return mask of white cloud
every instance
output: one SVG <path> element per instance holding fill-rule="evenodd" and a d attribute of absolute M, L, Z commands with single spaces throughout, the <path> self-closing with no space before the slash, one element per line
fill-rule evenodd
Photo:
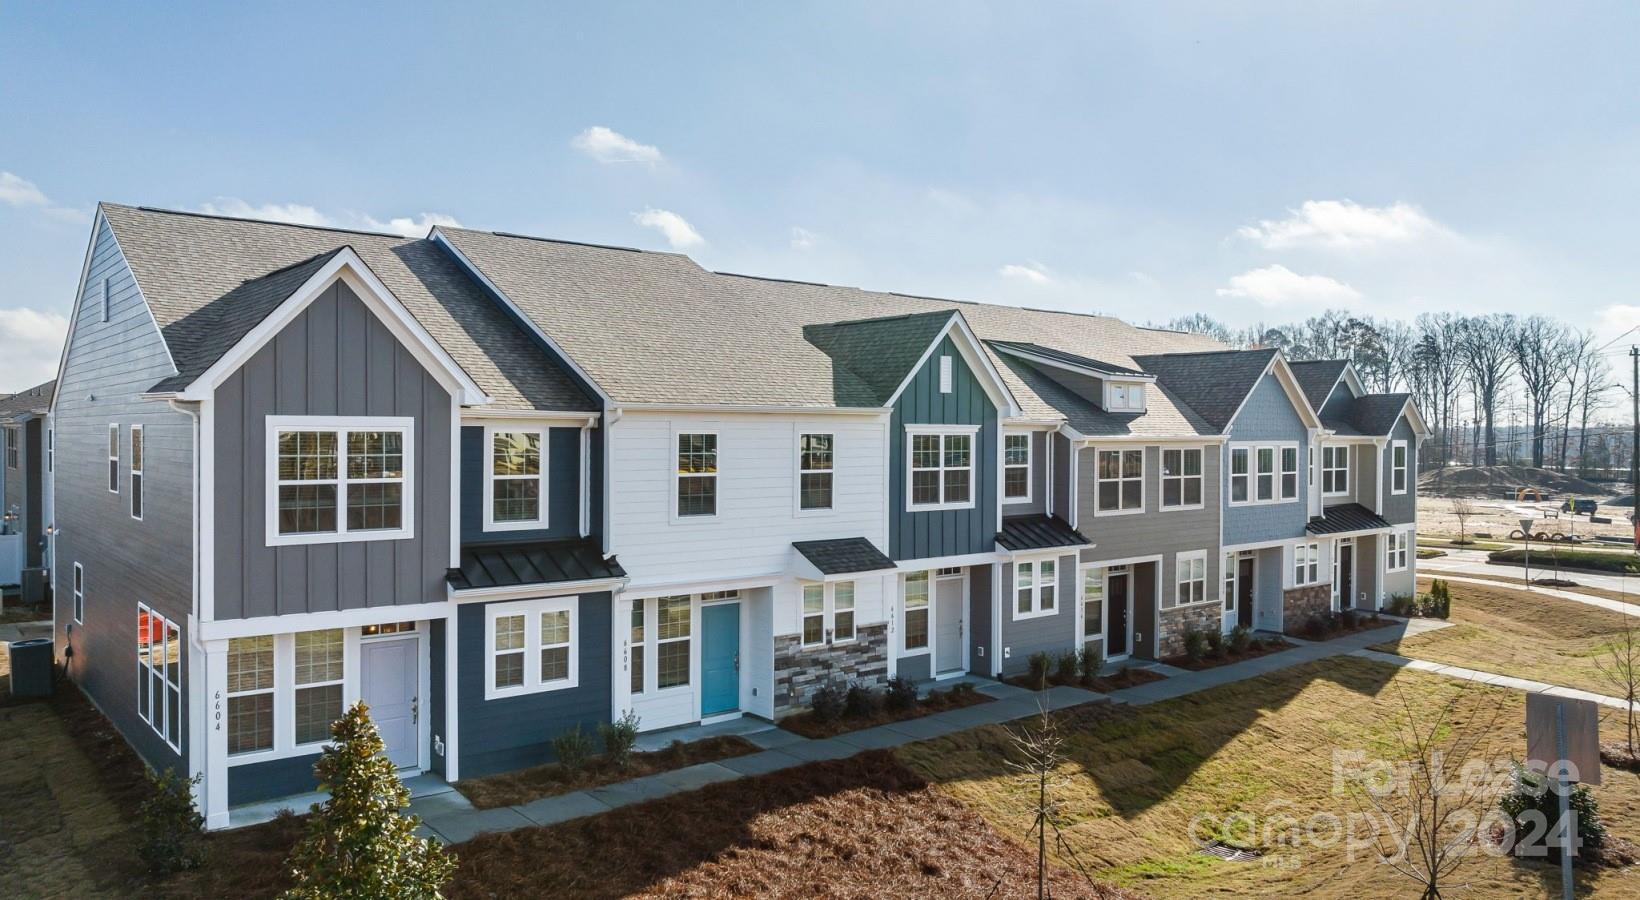
<path fill-rule="evenodd" d="M 1052 280 L 1040 263 L 1031 262 L 1027 264 L 1007 264 L 998 269 L 998 274 L 1002 277 L 1039 285 L 1050 283 Z"/>
<path fill-rule="evenodd" d="M 6 359 L 6 366 L 0 366 L 0 393 L 11 393 L 48 380 L 54 375 L 69 323 L 63 315 L 24 308 L 0 309 L 0 359 Z"/>
<path fill-rule="evenodd" d="M 327 214 L 312 206 L 292 203 L 284 204 L 274 203 L 255 205 L 235 197 L 218 197 L 215 201 L 202 204 L 198 210 L 208 214 L 321 227 L 344 228 L 394 233 L 409 237 L 423 237 L 435 225 L 461 226 L 455 218 L 445 214 L 424 212 L 416 217 L 392 217 L 384 221 L 370 215 L 349 212 L 338 215 Z"/>
<path fill-rule="evenodd" d="M 16 208 L 36 209 L 53 218 L 72 223 L 82 223 L 90 221 L 90 216 L 85 211 L 54 204 L 34 183 L 7 171 L 0 171 L 0 203 Z"/>
<path fill-rule="evenodd" d="M 1240 227 L 1237 235 L 1272 250 L 1315 248 L 1338 250 L 1358 249 L 1395 244 L 1408 244 L 1431 237 L 1452 235 L 1450 231 L 1415 206 L 1400 202 L 1383 207 L 1368 207 L 1346 200 L 1307 200 L 1296 210 L 1290 210 L 1287 218 L 1279 220 L 1261 220 L 1257 225 Z"/>
<path fill-rule="evenodd" d="M 605 164 L 636 162 L 653 166 L 663 161 L 663 156 L 656 146 L 643 144 L 603 126 L 593 126 L 578 134 L 571 142 L 572 146 L 599 162 Z"/>
<path fill-rule="evenodd" d="M 1312 304 L 1318 307 L 1346 305 L 1361 299 L 1361 293 L 1347 284 L 1325 276 L 1315 275 L 1300 275 L 1279 264 L 1252 270 L 1230 278 L 1228 287 L 1216 289 L 1216 293 L 1221 297 L 1253 300 L 1267 307 L 1274 307 L 1292 304 Z"/>
<path fill-rule="evenodd" d="M 649 208 L 641 212 L 633 214 L 634 221 L 642 226 L 656 229 L 664 235 L 673 249 L 683 249 L 704 243 L 704 239 L 693 226 L 675 212 L 661 209 Z"/>
<path fill-rule="evenodd" d="M 815 233 L 801 227 L 793 226 L 791 230 L 790 246 L 792 250 L 805 251 L 813 248 L 818 237 Z"/>

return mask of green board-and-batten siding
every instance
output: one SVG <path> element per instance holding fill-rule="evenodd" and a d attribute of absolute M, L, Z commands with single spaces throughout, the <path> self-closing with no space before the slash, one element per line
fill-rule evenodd
<path fill-rule="evenodd" d="M 890 555 L 897 560 L 924 559 L 991 551 L 994 547 L 997 522 L 998 413 L 997 408 L 949 335 L 930 354 L 896 402 L 890 421 Z M 972 449 L 974 462 L 973 507 L 964 509 L 923 512 L 909 511 L 907 499 L 908 460 L 907 453 L 907 426 L 957 424 L 980 426 Z M 952 390 L 946 394 L 940 391 L 940 357 L 949 356 L 952 361 Z"/>

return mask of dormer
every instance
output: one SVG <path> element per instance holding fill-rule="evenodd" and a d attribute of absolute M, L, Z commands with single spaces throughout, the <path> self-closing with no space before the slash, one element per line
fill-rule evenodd
<path fill-rule="evenodd" d="M 1026 361 L 1037 367 L 1048 377 L 1109 413 L 1138 415 L 1146 412 L 1148 386 L 1156 381 L 1154 376 L 1132 368 L 1109 363 L 1035 344 L 1009 341 L 992 340 L 986 343 L 999 353 Z"/>

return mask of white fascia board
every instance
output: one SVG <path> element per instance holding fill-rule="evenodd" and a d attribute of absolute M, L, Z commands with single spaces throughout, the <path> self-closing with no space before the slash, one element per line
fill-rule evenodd
<path fill-rule="evenodd" d="M 1276 373 L 1278 381 L 1307 426 L 1312 427 L 1322 427 L 1317 411 L 1311 408 L 1296 377 L 1287 364 L 1281 351 L 1276 350 L 1267 366 L 1239 403 L 1235 412 L 1228 421 L 1227 430 L 1233 430 L 1234 424 L 1262 380 L 1272 372 Z"/>
<path fill-rule="evenodd" d="M 553 583 L 539 583 L 499 587 L 458 590 L 452 587 L 446 589 L 450 600 L 457 603 L 480 602 L 513 599 L 531 599 L 582 593 L 590 591 L 606 591 L 617 592 L 623 590 L 628 582 L 628 578 L 609 578 Z"/>
<path fill-rule="evenodd" d="M 1359 397 L 1368 393 L 1354 366 L 1353 362 L 1347 362 L 1339 378 L 1349 386 L 1355 396 Z"/>
<path fill-rule="evenodd" d="M 1155 375 L 1110 372 L 1076 364 L 1066 361 L 1032 353 L 1022 348 L 1003 346 L 994 343 L 987 346 L 996 352 L 1016 357 L 1037 364 L 1073 372 L 1102 380 L 1124 381 L 1153 383 L 1157 380 Z"/>
<path fill-rule="evenodd" d="M 1090 436 L 1078 434 L 1067 427 L 1063 430 L 1078 446 L 1085 447 L 1107 444 L 1138 444 L 1163 446 L 1176 445 L 1193 446 L 1222 444 L 1228 441 L 1227 435 L 1200 435 L 1190 434 L 1168 435 L 1142 435 Z"/>
<path fill-rule="evenodd" d="M 1424 419 L 1413 398 L 1409 397 L 1403 407 L 1402 414 L 1408 418 L 1413 427 L 1416 437 L 1426 438 L 1433 433 Z M 1390 434 L 1393 435 L 1393 426 Z"/>
<path fill-rule="evenodd" d="M 440 227 L 435 226 L 427 238 L 445 248 L 468 273 L 477 280 L 541 341 L 545 344 L 580 378 L 594 390 L 605 406 L 615 405 L 612 396 L 588 373 L 529 316 L 450 240 Z"/>
<path fill-rule="evenodd" d="M 960 312 L 953 311 L 947 324 L 932 338 L 915 364 L 911 367 L 902 381 L 884 404 L 884 409 L 891 409 L 911 382 L 927 363 L 942 340 L 955 329 L 965 338 L 954 342 L 972 371 L 984 373 L 978 378 L 1002 419 L 1021 417 L 1023 411 L 986 352 Z"/>
<path fill-rule="evenodd" d="M 482 407 L 463 409 L 460 418 L 464 424 L 470 422 L 477 424 L 500 419 L 517 421 L 526 420 L 546 425 L 555 425 L 565 427 L 596 427 L 601 415 L 598 411 L 562 411 L 509 409 L 490 405 Z"/>
<path fill-rule="evenodd" d="M 345 610 L 198 622 L 200 642 L 301 631 L 362 626 L 402 621 L 445 619 L 453 614 L 454 606 L 445 600 L 425 603 L 351 609 Z"/>
<path fill-rule="evenodd" d="M 655 412 L 666 413 L 676 412 L 721 415 L 776 415 L 780 416 L 821 415 L 850 416 L 872 418 L 888 418 L 893 411 L 886 407 L 839 407 L 668 403 L 623 403 L 612 408 L 611 424 L 625 413 Z"/>

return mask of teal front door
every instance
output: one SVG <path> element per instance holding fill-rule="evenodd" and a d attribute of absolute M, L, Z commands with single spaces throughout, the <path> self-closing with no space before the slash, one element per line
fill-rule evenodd
<path fill-rule="evenodd" d="M 702 687 L 701 714 L 702 718 L 739 710 L 739 603 L 723 603 L 703 606 L 701 611 L 702 631 Z"/>

